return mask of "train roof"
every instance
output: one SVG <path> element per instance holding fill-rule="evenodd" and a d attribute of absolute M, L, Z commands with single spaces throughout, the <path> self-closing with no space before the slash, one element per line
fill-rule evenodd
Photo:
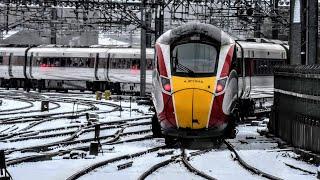
<path fill-rule="evenodd" d="M 108 52 L 111 56 L 111 58 L 140 58 L 140 48 L 113 48 L 108 51 Z M 149 59 L 150 59 L 154 58 L 154 49 L 152 48 L 147 48 L 146 51 L 146 58 Z"/>
<path fill-rule="evenodd" d="M 238 46 L 237 57 L 242 57 L 242 49 L 243 51 L 243 57 L 246 58 L 256 58 L 275 59 L 287 59 L 286 50 L 281 44 L 265 43 L 250 42 L 242 41 L 237 41 L 238 44 L 241 45 L 241 48 L 239 47 Z"/>
<path fill-rule="evenodd" d="M 25 56 L 25 52 L 27 49 L 27 47 L 0 47 L 0 55 L 10 55 L 8 54 L 13 53 L 14 56 Z"/>
<path fill-rule="evenodd" d="M 139 58 L 140 56 L 140 48 L 68 48 L 64 47 L 56 48 L 48 48 L 36 47 L 38 48 L 33 48 L 28 51 L 28 56 L 30 56 L 32 52 L 34 56 L 43 57 L 95 57 L 97 53 L 99 53 L 99 57 L 103 57 L 107 58 L 110 53 L 111 58 Z M 149 48 L 147 48 L 146 53 L 147 58 L 153 58 L 153 49 Z"/>
<path fill-rule="evenodd" d="M 231 44 L 235 42 L 234 41 L 231 36 L 226 33 L 219 28 L 213 25 L 209 24 L 198 23 L 192 22 L 193 23 L 188 23 L 168 31 L 159 37 L 157 41 L 158 43 L 165 44 L 169 45 L 170 44 L 179 38 L 184 36 L 190 34 L 196 33 L 203 34 L 217 41 L 223 45 Z"/>
<path fill-rule="evenodd" d="M 238 42 L 242 47 L 244 49 L 254 49 L 256 50 L 261 49 L 266 50 L 266 49 L 271 51 L 275 50 L 273 51 L 285 51 L 285 50 L 282 45 L 278 44 L 268 43 L 249 42 L 245 41 L 238 41 Z"/>
<path fill-rule="evenodd" d="M 48 48 L 36 47 L 38 48 L 33 48 L 28 51 L 28 56 L 30 56 L 32 52 L 33 54 L 33 56 L 44 57 L 95 57 L 97 53 L 102 54 L 107 52 L 109 50 L 106 48 L 68 48 L 64 47 L 60 48 Z"/>

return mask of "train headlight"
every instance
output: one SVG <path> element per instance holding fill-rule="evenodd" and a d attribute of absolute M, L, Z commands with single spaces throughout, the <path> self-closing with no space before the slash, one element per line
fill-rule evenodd
<path fill-rule="evenodd" d="M 171 91 L 170 79 L 163 77 L 161 77 L 161 81 L 163 89 L 167 92 L 170 93 Z"/>
<path fill-rule="evenodd" d="M 219 79 L 217 83 L 216 90 L 216 94 L 218 95 L 222 94 L 223 90 L 224 91 L 226 83 L 228 78 L 226 77 Z"/>

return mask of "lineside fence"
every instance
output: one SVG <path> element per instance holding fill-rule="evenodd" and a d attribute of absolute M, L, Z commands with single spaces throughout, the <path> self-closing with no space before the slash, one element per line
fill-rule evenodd
<path fill-rule="evenodd" d="M 308 66 L 304 65 L 288 65 L 284 66 L 279 66 L 274 68 L 274 104 L 272 109 L 272 113 L 270 121 L 269 128 L 274 134 L 296 147 L 318 153 L 320 153 L 320 65 L 312 65 Z"/>

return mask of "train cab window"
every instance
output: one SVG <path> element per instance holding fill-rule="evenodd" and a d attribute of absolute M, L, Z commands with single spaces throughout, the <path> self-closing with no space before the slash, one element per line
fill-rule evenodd
<path fill-rule="evenodd" d="M 218 53 L 216 48 L 212 45 L 201 43 L 186 43 L 184 44 L 180 44 L 174 47 L 172 51 L 171 57 L 172 57 L 171 61 L 173 69 L 173 73 L 183 75 L 193 73 L 191 74 L 198 75 L 203 75 L 214 74 L 216 73 L 217 55 Z"/>

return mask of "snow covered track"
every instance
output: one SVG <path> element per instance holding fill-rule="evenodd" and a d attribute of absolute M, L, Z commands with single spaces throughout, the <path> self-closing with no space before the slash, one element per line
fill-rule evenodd
<path fill-rule="evenodd" d="M 239 132 L 236 138 L 226 140 L 231 144 L 238 154 L 239 158 L 235 162 L 236 153 L 228 149 L 226 144 L 210 140 L 184 140 L 170 147 L 165 146 L 165 140 L 161 138 L 153 138 L 151 128 L 151 112 L 148 105 L 138 105 L 137 101 L 131 101 L 127 98 L 108 100 L 97 101 L 94 94 L 70 93 L 66 94 L 56 93 L 39 93 L 33 92 L 29 94 L 18 91 L 0 91 L 0 97 L 4 103 L 0 108 L 0 114 L 10 114 L 0 116 L 0 149 L 5 150 L 7 168 L 15 180 L 34 180 L 79 179 L 83 180 L 102 179 L 199 179 L 259 179 L 263 178 L 270 179 L 311 179 L 316 177 L 316 169 L 292 158 L 298 156 L 287 147 L 281 149 L 278 145 L 276 140 L 262 136 L 257 132 L 258 126 L 244 125 L 237 126 Z M 95 134 L 99 125 L 99 139 L 101 144 L 98 156 L 89 155 L 91 143 L 96 141 Z M 50 112 L 40 112 L 40 102 L 44 100 L 49 100 Z M 245 168 L 238 162 L 240 158 L 255 170 L 249 170 Z M 87 121 L 86 113 L 96 117 L 96 121 Z M 1 110 L 14 109 L 14 107 L 21 109 L 1 112 Z M 22 110 L 30 103 L 34 106 Z M 277 177 L 264 176 L 261 172 Z M 259 157 L 259 162 L 255 161 Z"/>
<path fill-rule="evenodd" d="M 84 175 L 87 174 L 92 171 L 98 168 L 106 165 L 110 163 L 112 163 L 125 159 L 130 159 L 138 157 L 148 153 L 154 152 L 160 150 L 161 148 L 165 148 L 167 146 L 161 146 L 153 148 L 143 151 L 132 154 L 125 155 L 110 159 L 94 164 L 93 165 L 86 168 L 78 172 L 67 178 L 67 180 L 75 180 Z"/>
<path fill-rule="evenodd" d="M 174 156 L 170 158 L 171 159 L 166 160 L 154 165 L 155 166 L 152 166 L 139 177 L 138 180 L 143 180 L 145 179 L 154 172 L 158 170 L 158 169 L 163 167 L 175 161 L 179 156 Z"/>
<path fill-rule="evenodd" d="M 197 175 L 209 180 L 216 180 L 216 178 L 212 177 L 209 175 L 197 169 L 190 164 L 188 160 L 189 156 L 188 158 L 187 156 L 184 149 L 183 148 L 182 161 L 183 163 L 188 170 L 196 174 Z M 200 153 L 196 153 L 191 155 L 191 156 L 198 155 L 202 153 L 204 153 L 207 151 L 200 151 Z"/>
<path fill-rule="evenodd" d="M 214 178 L 211 176 L 197 169 L 190 164 L 188 160 L 190 157 L 195 156 L 206 153 L 207 152 L 211 150 L 201 150 L 191 153 L 190 152 L 190 156 L 187 155 L 184 148 L 180 148 L 181 152 L 181 154 L 177 155 L 172 155 L 170 158 L 163 161 L 152 166 L 147 170 L 140 175 L 138 179 L 139 180 L 143 180 L 147 178 L 150 175 L 155 172 L 159 169 L 164 167 L 174 162 L 182 162 L 187 169 L 194 174 L 206 179 L 211 180 L 216 180 L 216 178 Z"/>
<path fill-rule="evenodd" d="M 273 180 L 282 180 L 281 178 L 274 176 L 270 174 L 264 172 L 250 165 L 246 162 L 245 162 L 234 148 L 233 145 L 226 140 L 224 140 L 224 142 L 227 146 L 229 150 L 233 152 L 236 156 L 237 162 L 238 160 L 240 164 L 246 169 L 260 176 Z"/>

